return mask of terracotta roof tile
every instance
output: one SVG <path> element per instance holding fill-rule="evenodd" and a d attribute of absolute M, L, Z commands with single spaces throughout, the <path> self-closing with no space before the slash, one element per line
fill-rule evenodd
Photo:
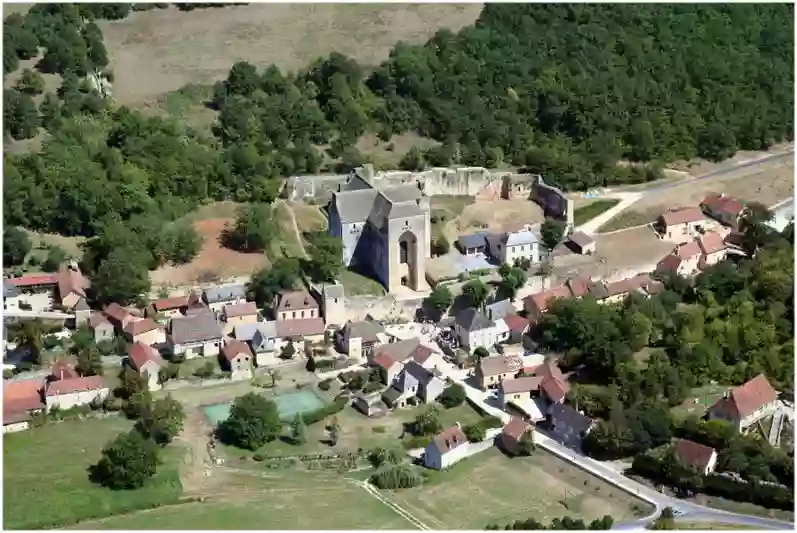
<path fill-rule="evenodd" d="M 678 439 L 675 444 L 674 450 L 678 459 L 683 465 L 695 468 L 702 471 L 707 467 L 712 456 L 715 452 L 714 448 L 688 440 L 682 439 Z"/>
<path fill-rule="evenodd" d="M 502 381 L 499 387 L 500 391 L 504 394 L 512 394 L 529 392 L 533 392 L 539 390 L 541 384 L 545 378 L 541 376 L 531 376 L 529 377 L 523 377 L 512 379 L 506 379 Z"/>
<path fill-rule="evenodd" d="M 43 382 L 39 380 L 23 380 L 19 381 L 3 381 L 3 413 L 4 419 L 10 414 L 24 413 L 29 410 L 40 409 L 45 407 L 41 394 L 41 390 L 43 387 Z"/>
<path fill-rule="evenodd" d="M 288 338 L 292 338 L 324 334 L 326 327 L 322 318 L 309 318 L 307 319 L 297 319 L 277 321 L 277 332 L 279 337 Z"/>
<path fill-rule="evenodd" d="M 533 429 L 532 426 L 521 418 L 517 417 L 512 417 L 509 423 L 504 427 L 502 432 L 504 436 L 514 441 L 519 441 L 526 432 Z"/>
<path fill-rule="evenodd" d="M 242 341 L 236 340 L 229 340 L 222 350 L 222 355 L 228 362 L 232 362 L 237 357 L 242 354 L 245 355 L 252 356 L 251 350 L 248 344 Z"/>
<path fill-rule="evenodd" d="M 66 360 L 62 359 L 58 359 L 53 365 L 51 369 L 51 375 L 55 380 L 77 378 L 79 375 L 72 364 Z"/>
<path fill-rule="evenodd" d="M 777 399 L 777 392 L 774 390 L 764 374 L 759 375 L 740 386 L 732 389 L 727 396 L 719 400 L 712 408 L 719 407 L 729 410 L 735 414 L 740 418 L 744 418 L 750 415 L 763 406 L 773 402 Z"/>
<path fill-rule="evenodd" d="M 7 279 L 10 283 L 17 287 L 25 287 L 41 285 L 57 285 L 58 279 L 56 274 L 32 274 L 14 278 Z"/>
<path fill-rule="evenodd" d="M 712 194 L 705 197 L 700 206 L 705 206 L 716 212 L 720 212 L 729 214 L 733 216 L 738 216 L 742 214 L 744 207 L 740 201 L 732 197 L 721 194 Z"/>
<path fill-rule="evenodd" d="M 561 286 L 553 288 L 525 297 L 523 302 L 531 302 L 541 312 L 545 312 L 553 299 L 556 298 L 567 298 L 571 297 L 571 292 L 566 286 Z"/>
<path fill-rule="evenodd" d="M 697 240 L 692 240 L 677 247 L 673 252 L 681 259 L 688 259 L 697 256 L 701 254 L 701 250 Z"/>
<path fill-rule="evenodd" d="M 46 387 L 46 396 L 52 396 L 68 394 L 81 391 L 94 391 L 107 388 L 101 376 L 87 376 L 76 378 L 59 380 L 50 382 Z"/>
<path fill-rule="evenodd" d="M 441 455 L 443 455 L 463 445 L 467 444 L 467 438 L 459 425 L 454 425 L 436 436 L 433 441 L 434 445 L 437 447 Z"/>
<path fill-rule="evenodd" d="M 727 249 L 728 246 L 725 242 L 723 235 L 718 232 L 709 232 L 698 239 L 698 243 L 703 254 L 707 255 Z"/>
<path fill-rule="evenodd" d="M 528 328 L 530 323 L 528 319 L 524 317 L 517 315 L 514 314 L 510 315 L 506 315 L 503 319 L 507 326 L 512 332 L 517 333 L 522 333 Z"/>
<path fill-rule="evenodd" d="M 258 311 L 255 302 L 245 302 L 245 303 L 226 305 L 224 308 L 224 315 L 229 318 L 253 315 L 257 315 Z"/>
<path fill-rule="evenodd" d="M 128 345 L 128 355 L 135 368 L 140 370 L 148 361 L 152 361 L 161 366 L 165 365 L 165 362 L 155 349 L 139 341 Z"/>
<path fill-rule="evenodd" d="M 700 208 L 696 207 L 683 207 L 672 209 L 661 215 L 664 222 L 667 226 L 682 224 L 690 222 L 697 222 L 706 218 Z"/>
<path fill-rule="evenodd" d="M 152 302 L 151 305 L 157 312 L 178 309 L 189 306 L 190 295 L 185 295 L 183 296 L 179 296 L 159 299 Z"/>
<path fill-rule="evenodd" d="M 478 366 L 483 376 L 491 376 L 513 372 L 518 372 L 523 368 L 523 364 L 521 358 L 516 356 L 499 355 L 484 358 L 478 362 Z"/>
<path fill-rule="evenodd" d="M 145 319 L 128 322 L 124 328 L 125 332 L 129 333 L 131 335 L 137 335 L 158 329 L 160 327 L 150 318 L 145 318 Z"/>

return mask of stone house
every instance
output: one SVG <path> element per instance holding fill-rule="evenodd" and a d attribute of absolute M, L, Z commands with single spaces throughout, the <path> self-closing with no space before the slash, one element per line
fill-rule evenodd
<path fill-rule="evenodd" d="M 129 323 L 141 318 L 140 313 L 135 309 L 123 307 L 117 303 L 110 303 L 103 311 L 103 313 L 108 320 L 114 327 L 116 332 L 120 335 L 124 335 L 125 328 Z"/>
<path fill-rule="evenodd" d="M 549 435 L 555 440 L 566 447 L 576 450 L 580 450 L 583 439 L 586 437 L 595 425 L 595 421 L 564 403 L 555 403 L 550 406 L 546 417 Z"/>
<path fill-rule="evenodd" d="M 718 232 L 708 232 L 700 237 L 697 241 L 702 253 L 698 266 L 701 270 L 718 263 L 726 258 L 729 248 L 725 241 L 724 236 Z"/>
<path fill-rule="evenodd" d="M 370 365 L 380 369 L 383 383 L 390 385 L 394 382 L 406 364 L 411 361 L 416 363 L 426 370 L 433 370 L 439 366 L 442 361 L 440 354 L 431 348 L 421 343 L 419 338 L 410 338 L 400 341 L 379 345 L 372 353 L 368 361 Z"/>
<path fill-rule="evenodd" d="M 130 366 L 142 376 L 146 376 L 148 390 L 152 391 L 159 390 L 161 387 L 159 376 L 160 370 L 166 366 L 165 362 L 157 351 L 149 345 L 143 342 L 137 341 L 128 345 L 128 359 Z"/>
<path fill-rule="evenodd" d="M 412 360 L 404 366 L 392 386 L 383 393 L 382 398 L 388 406 L 401 408 L 406 407 L 410 398 L 418 398 L 423 404 L 428 404 L 436 400 L 443 392 L 446 385 L 431 372 Z"/>
<path fill-rule="evenodd" d="M 75 371 L 73 366 L 62 360 L 54 364 L 52 372 L 44 388 L 45 403 L 47 410 L 57 407 L 63 410 L 82 405 L 87 405 L 95 401 L 104 401 L 109 393 L 109 389 L 101 376 L 92 376 L 80 377 Z"/>
<path fill-rule="evenodd" d="M 233 304 L 229 304 L 224 306 L 222 314 L 224 320 L 228 326 L 233 326 L 244 324 L 254 324 L 258 322 L 260 317 L 255 302 L 243 302 L 245 303 Z"/>
<path fill-rule="evenodd" d="M 223 336 L 218 322 L 213 312 L 203 309 L 184 317 L 175 317 L 170 320 L 167 331 L 166 341 L 172 353 L 176 355 L 184 355 L 188 358 L 217 356 L 221 350 Z"/>
<path fill-rule="evenodd" d="M 86 301 L 86 291 L 91 285 L 89 280 L 84 277 L 74 261 L 61 265 L 57 277 L 57 295 L 62 309 L 67 312 L 76 312 L 76 325 L 80 325 L 88 319 L 90 311 Z"/>
<path fill-rule="evenodd" d="M 498 236 L 488 238 L 490 253 L 498 262 L 512 265 L 518 260 L 527 259 L 532 263 L 539 263 L 541 259 L 540 249 L 542 240 L 538 232 L 530 227 L 527 227 L 522 230 L 504 233 Z"/>
<path fill-rule="evenodd" d="M 663 239 L 672 241 L 678 244 L 683 244 L 691 241 L 705 231 L 713 227 L 714 223 L 704 215 L 700 208 L 694 207 L 682 207 L 673 209 L 661 215 L 654 224 L 654 228 Z"/>
<path fill-rule="evenodd" d="M 382 393 L 378 391 L 375 392 L 367 395 L 365 395 L 360 392 L 356 393 L 352 406 L 367 416 L 374 418 L 384 416 L 388 410 L 387 406 L 381 401 Z"/>
<path fill-rule="evenodd" d="M 679 246 L 657 264 L 656 272 L 661 273 L 669 272 L 686 277 L 691 276 L 697 273 L 701 257 L 701 250 L 696 240 L 691 240 Z"/>
<path fill-rule="evenodd" d="M 340 352 L 348 355 L 353 358 L 362 359 L 367 359 L 371 354 L 376 346 L 386 343 L 388 339 L 384 326 L 379 322 L 372 320 L 366 320 L 354 322 L 350 321 L 342 328 L 335 333 L 335 341 L 336 349 Z"/>
<path fill-rule="evenodd" d="M 89 327 L 94 335 L 94 340 L 98 343 L 104 341 L 112 340 L 115 334 L 114 327 L 107 319 L 103 313 L 99 312 L 93 312 L 89 318 Z"/>
<path fill-rule="evenodd" d="M 760 420 L 773 414 L 778 408 L 778 395 L 763 373 L 759 375 L 740 386 L 727 391 L 724 396 L 708 409 L 708 420 L 718 419 L 727 421 L 735 427 L 741 433 Z"/>
<path fill-rule="evenodd" d="M 344 289 L 343 285 L 338 283 L 334 284 L 327 284 L 323 285 L 319 294 L 321 302 L 321 312 L 327 326 L 335 325 L 342 326 L 347 320 Z"/>
<path fill-rule="evenodd" d="M 570 290 L 564 286 L 559 286 L 538 293 L 527 296 L 523 300 L 524 309 L 529 319 L 533 322 L 537 322 L 547 310 L 554 299 L 559 298 L 570 298 L 572 295 Z"/>
<path fill-rule="evenodd" d="M 297 290 L 295 291 L 285 291 L 279 294 L 277 304 L 274 310 L 275 317 L 278 322 L 292 320 L 315 319 L 320 319 L 320 312 L 318 302 L 305 290 Z"/>
<path fill-rule="evenodd" d="M 248 344 L 238 340 L 229 340 L 221 351 L 222 359 L 223 369 L 231 372 L 231 380 L 247 380 L 252 378 L 252 362 L 253 356 Z"/>
<path fill-rule="evenodd" d="M 261 366 L 267 363 L 273 353 L 281 349 L 281 340 L 278 336 L 277 331 L 277 321 L 263 321 L 255 324 L 243 324 L 235 326 L 233 331 L 235 339 L 249 344 L 251 351 L 254 353 L 256 366 Z"/>
<path fill-rule="evenodd" d="M 517 455 L 520 441 L 525 434 L 529 432 L 533 432 L 533 426 L 521 418 L 513 416 L 508 424 L 505 425 L 498 439 L 498 446 L 511 455 Z"/>
<path fill-rule="evenodd" d="M 718 458 L 718 454 L 714 448 L 685 439 L 677 439 L 674 445 L 673 449 L 678 460 L 682 465 L 694 470 L 702 475 L 707 475 L 715 470 Z"/>
<path fill-rule="evenodd" d="M 29 429 L 32 415 L 45 409 L 46 405 L 42 398 L 42 382 L 38 380 L 23 380 L 19 381 L 4 381 L 3 386 L 3 433 L 11 433 Z"/>
<path fill-rule="evenodd" d="M 567 247 L 571 249 L 576 253 L 583 255 L 590 255 L 596 252 L 596 243 L 594 239 L 582 231 L 577 231 L 568 236 L 566 243 Z"/>
<path fill-rule="evenodd" d="M 479 233 L 471 234 L 459 236 L 456 242 L 457 248 L 465 255 L 487 254 L 489 250 L 488 238 L 492 234 L 485 232 L 481 232 Z"/>
<path fill-rule="evenodd" d="M 166 341 L 166 336 L 165 329 L 161 326 L 157 324 L 150 318 L 145 318 L 139 320 L 129 321 L 124 328 L 124 335 L 127 341 L 131 343 L 141 342 L 150 346 L 164 344 Z"/>
<path fill-rule="evenodd" d="M 246 286 L 240 285 L 235 285 L 211 288 L 204 291 L 202 295 L 202 299 L 207 306 L 212 310 L 217 313 L 223 309 L 225 305 L 237 304 L 246 302 Z"/>
<path fill-rule="evenodd" d="M 561 403 L 565 400 L 566 395 L 570 389 L 569 385 L 555 361 L 547 358 L 544 363 L 530 371 L 530 375 L 513 379 L 503 379 L 499 385 L 499 400 L 504 408 L 510 402 L 515 403 L 538 396 L 544 399 L 546 404 Z"/>
<path fill-rule="evenodd" d="M 276 321 L 277 337 L 284 343 L 289 341 L 293 342 L 298 352 L 303 350 L 306 343 L 319 343 L 324 341 L 326 337 L 326 327 L 323 321 L 319 316 L 315 318 L 293 319 L 280 321 Z"/>
<path fill-rule="evenodd" d="M 428 468 L 439 470 L 446 469 L 467 456 L 469 450 L 468 441 L 459 423 L 445 430 L 436 436 L 431 443 L 426 446 L 423 457 L 424 465 Z"/>
<path fill-rule="evenodd" d="M 744 205 L 738 200 L 723 193 L 707 195 L 700 204 L 701 210 L 708 216 L 726 226 L 735 230 L 739 229 L 739 225 L 744 212 Z"/>
<path fill-rule="evenodd" d="M 504 323 L 509 332 L 509 336 L 506 340 L 507 343 L 512 344 L 520 343 L 523 341 L 523 337 L 529 330 L 530 323 L 528 319 L 515 314 L 505 316 L 501 319 Z"/>
<path fill-rule="evenodd" d="M 191 300 L 192 296 L 185 295 L 159 299 L 152 301 L 146 310 L 147 317 L 152 317 L 158 315 L 168 319 L 183 315 L 188 307 Z"/>
<path fill-rule="evenodd" d="M 487 349 L 506 340 L 509 336 L 509 332 L 504 323 L 498 324 L 492 320 L 480 310 L 471 307 L 463 310 L 458 313 L 455 318 L 454 329 L 459 339 L 460 345 L 472 351 L 479 347 Z"/>
<path fill-rule="evenodd" d="M 505 380 L 513 379 L 523 368 L 523 363 L 521 358 L 517 356 L 500 355 L 481 359 L 476 366 L 475 377 L 479 386 L 482 390 L 486 390 L 498 387 Z"/>

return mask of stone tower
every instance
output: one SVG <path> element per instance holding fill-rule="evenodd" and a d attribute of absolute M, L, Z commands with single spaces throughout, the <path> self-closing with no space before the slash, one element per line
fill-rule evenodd
<path fill-rule="evenodd" d="M 347 321 L 347 317 L 345 307 L 345 296 L 343 286 L 339 283 L 333 284 L 325 284 L 322 289 L 321 294 L 321 303 L 325 322 L 327 326 L 334 324 L 342 327 Z"/>

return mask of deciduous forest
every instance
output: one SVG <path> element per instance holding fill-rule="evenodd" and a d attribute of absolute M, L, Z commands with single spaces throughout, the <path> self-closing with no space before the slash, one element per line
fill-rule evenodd
<path fill-rule="evenodd" d="M 112 106 L 84 76 L 103 72 L 109 62 L 96 18 L 124 18 L 131 10 L 155 7 L 127 4 L 37 4 L 25 15 L 10 15 L 4 22 L 4 73 L 17 70 L 19 60 L 38 57 L 37 70 L 62 74 L 63 83 L 56 93 L 46 94 L 37 109 L 31 95 L 42 89 L 33 70 L 16 87 L 5 90 L 4 135 L 16 139 L 32 138 L 43 128 L 48 134 L 41 151 L 5 157 L 5 223 L 69 235 L 97 235 L 107 223 L 140 215 L 172 220 L 208 199 L 269 202 L 278 194 L 282 179 L 292 174 L 353 168 L 364 161 L 354 144 L 363 133 L 372 132 L 387 140 L 393 133 L 412 131 L 441 141 L 441 146 L 412 156 L 411 166 L 462 164 L 492 166 L 508 163 L 545 174 L 548 181 L 568 189 L 653 179 L 662 163 L 696 156 L 722 160 L 740 149 L 762 149 L 791 136 L 793 127 L 793 7 L 787 4 L 675 5 L 588 5 L 498 4 L 486 6 L 477 24 L 456 34 L 443 30 L 423 46 L 397 45 L 386 62 L 371 71 L 336 52 L 293 74 L 243 63 L 233 65 L 227 79 L 216 84 L 210 105 L 219 111 L 211 137 L 174 121 Z M 617 166 L 620 159 L 644 162 L 642 167 Z"/>

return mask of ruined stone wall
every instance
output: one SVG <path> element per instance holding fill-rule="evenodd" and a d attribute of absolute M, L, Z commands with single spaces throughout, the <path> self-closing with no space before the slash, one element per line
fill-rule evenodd
<path fill-rule="evenodd" d="M 565 194 L 559 189 L 553 186 L 546 184 L 541 176 L 536 176 L 536 181 L 533 183 L 531 191 L 531 199 L 542 207 L 546 216 L 566 221 L 570 230 L 573 226 L 573 201 L 567 198 Z"/>

